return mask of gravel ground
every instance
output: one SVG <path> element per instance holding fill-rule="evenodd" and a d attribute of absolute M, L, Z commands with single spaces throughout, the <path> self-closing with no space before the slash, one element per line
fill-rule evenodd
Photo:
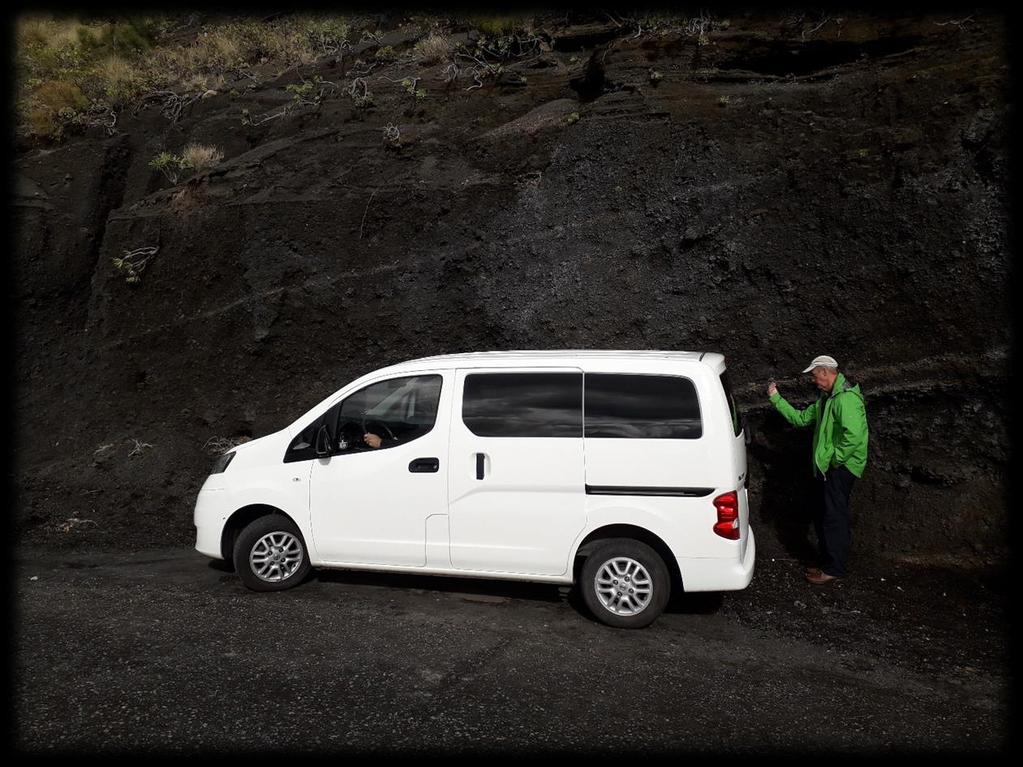
<path fill-rule="evenodd" d="M 479 753 L 483 752 L 746 753 L 785 752 L 868 754 L 898 752 L 995 754 L 1008 748 L 1008 672 L 1001 596 L 982 581 L 915 570 L 862 574 L 821 589 L 801 582 L 798 563 L 764 554 L 748 590 L 722 596 L 681 594 L 649 630 L 611 630 L 586 615 L 575 598 L 546 585 L 344 572 L 320 573 L 297 589 L 277 594 L 248 593 L 229 569 L 181 546 L 137 551 L 29 547 L 18 552 L 14 703 L 16 748 L 25 754 L 295 752 Z"/>

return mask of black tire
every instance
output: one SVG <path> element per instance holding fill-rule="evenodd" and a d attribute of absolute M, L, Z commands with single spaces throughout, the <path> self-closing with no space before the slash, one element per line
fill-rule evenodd
<path fill-rule="evenodd" d="M 642 628 L 648 626 L 663 612 L 670 596 L 671 581 L 667 567 L 661 557 L 649 545 L 633 539 L 620 538 L 601 541 L 588 555 L 581 570 L 579 585 L 585 603 L 596 619 L 610 626 L 622 628 Z M 631 579 L 637 574 L 641 575 L 638 582 Z M 622 578 L 611 577 L 621 571 Z M 602 579 L 598 585 L 598 575 Z"/>
<path fill-rule="evenodd" d="M 285 516 L 274 514 L 258 518 L 250 523 L 240 532 L 235 542 L 233 557 L 236 570 L 244 585 L 255 592 L 278 591 L 299 585 L 309 574 L 311 567 L 302 535 L 295 524 Z M 257 565 L 260 560 L 266 562 L 264 567 Z"/>

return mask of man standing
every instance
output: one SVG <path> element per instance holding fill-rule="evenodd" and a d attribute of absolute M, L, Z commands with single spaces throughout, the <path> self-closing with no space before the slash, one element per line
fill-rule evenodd
<path fill-rule="evenodd" d="M 864 472 L 867 457 L 868 429 L 863 396 L 858 385 L 852 385 L 839 370 L 835 358 L 823 355 L 815 358 L 802 373 L 811 373 L 814 382 L 822 393 L 817 400 L 802 411 L 796 409 L 782 397 L 773 381 L 768 384 L 767 393 L 775 407 L 790 424 L 801 427 L 814 424 L 813 449 L 813 470 L 822 498 L 814 517 L 819 553 L 819 567 L 809 567 L 804 575 L 811 584 L 822 584 L 845 576 L 847 558 L 850 546 L 850 496 L 853 484 Z"/>

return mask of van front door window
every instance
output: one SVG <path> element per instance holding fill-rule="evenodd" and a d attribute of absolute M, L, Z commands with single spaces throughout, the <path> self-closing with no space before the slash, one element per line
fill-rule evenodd
<path fill-rule="evenodd" d="M 340 408 L 336 432 L 338 450 L 343 453 L 391 447 L 417 439 L 427 433 L 433 426 L 436 418 L 441 382 L 440 376 L 417 376 L 408 378 L 392 379 L 372 384 L 345 399 Z"/>

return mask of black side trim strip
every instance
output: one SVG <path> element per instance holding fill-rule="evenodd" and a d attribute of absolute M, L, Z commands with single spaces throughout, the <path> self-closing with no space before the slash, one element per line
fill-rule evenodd
<path fill-rule="evenodd" d="M 586 494 L 593 495 L 616 495 L 649 496 L 692 497 L 703 497 L 709 495 L 713 492 L 714 488 L 678 487 L 648 487 L 626 486 L 597 486 L 585 485 Z"/>

